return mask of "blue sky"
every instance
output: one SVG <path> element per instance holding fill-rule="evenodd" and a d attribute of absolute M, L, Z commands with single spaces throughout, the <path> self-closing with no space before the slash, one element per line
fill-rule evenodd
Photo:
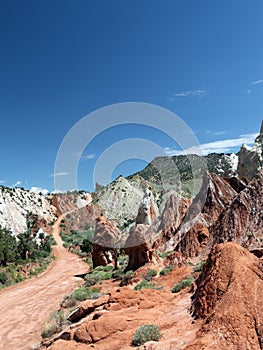
<path fill-rule="evenodd" d="M 227 0 L 132 0 L 70 0 L 37 0 L 0 0 L 0 40 L 1 44 L 0 67 L 1 165 L 0 182 L 8 186 L 17 185 L 27 188 L 34 186 L 54 191 L 54 166 L 59 147 L 67 133 L 81 118 L 98 109 L 111 104 L 135 101 L 155 104 L 166 108 L 180 116 L 193 131 L 205 151 L 237 151 L 241 142 L 250 142 L 259 130 L 263 114 L 263 4 L 261 0 L 247 1 Z M 113 143 L 126 138 L 144 138 L 159 144 L 164 149 L 175 149 L 174 141 L 155 130 L 136 126 L 132 128 L 121 126 L 104 132 L 91 142 L 83 154 L 78 170 L 78 188 L 93 191 L 92 177 L 93 168 L 100 154 Z M 115 170 L 113 176 L 131 173 L 144 166 L 145 161 L 132 160 L 123 163 Z"/>

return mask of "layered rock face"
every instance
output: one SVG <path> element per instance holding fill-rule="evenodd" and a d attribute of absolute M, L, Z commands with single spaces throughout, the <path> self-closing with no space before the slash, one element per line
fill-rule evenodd
<path fill-rule="evenodd" d="M 139 207 L 144 195 L 143 187 L 145 185 L 141 182 L 135 181 L 129 181 L 121 176 L 110 184 L 104 187 L 101 187 L 94 198 L 97 205 L 103 208 L 104 213 L 105 217 L 119 225 L 123 225 L 129 220 L 135 220 L 138 212 L 138 207 Z"/>
<path fill-rule="evenodd" d="M 15 236 L 27 230 L 27 215 L 31 213 L 37 216 L 39 220 L 39 226 L 43 227 L 44 231 L 49 231 L 48 223 L 55 220 L 57 216 L 57 212 L 55 207 L 51 204 L 52 200 L 52 196 L 47 196 L 40 193 L 36 193 L 20 188 L 11 188 L 0 186 L 0 224 L 1 226 L 11 230 L 11 231 Z"/>
<path fill-rule="evenodd" d="M 174 194 L 171 194 L 167 200 L 163 211 L 160 217 L 159 221 L 159 225 L 157 229 L 160 235 L 160 243 L 164 243 L 166 242 L 175 235 L 183 220 L 191 203 L 191 200 L 187 198 L 180 198 Z"/>
<path fill-rule="evenodd" d="M 217 223 L 214 226 L 212 230 L 213 234 L 212 241 L 212 245 L 228 241 L 235 241 L 242 245 L 253 248 L 261 246 L 262 242 L 261 241 L 263 237 L 263 170 L 247 186 L 244 190 L 240 192 L 224 210 L 220 216 Z"/>
<path fill-rule="evenodd" d="M 236 192 L 226 179 L 225 179 L 207 171 L 204 176 L 203 184 L 199 194 L 197 195 L 189 209 L 187 214 L 184 219 L 184 221 L 176 236 L 170 243 L 174 244 L 176 250 L 186 257 L 194 257 L 200 254 L 208 242 L 210 235 L 210 227 L 214 224 L 225 207 L 237 194 Z"/>
<path fill-rule="evenodd" d="M 201 275 L 197 281 L 197 289 L 193 297 L 192 311 L 195 318 L 204 320 L 196 341 L 185 349 L 189 350 L 210 349 L 216 350 L 227 349 L 262 349 L 263 345 L 263 327 L 262 323 L 263 315 L 263 306 L 262 302 L 263 294 L 263 261 L 257 258 L 248 251 L 237 244 L 232 242 L 218 245 L 213 247 Z"/>
<path fill-rule="evenodd" d="M 250 147 L 244 144 L 243 144 L 239 153 L 239 157 L 237 171 L 239 176 L 249 178 L 247 179 L 252 180 L 255 175 L 259 172 L 263 165 L 263 121 L 261 126 L 260 133 L 260 134 L 256 139 L 254 144 L 253 147 Z"/>
<path fill-rule="evenodd" d="M 118 242 L 120 238 L 120 233 L 117 227 L 111 224 L 105 217 L 101 215 L 101 216 L 97 218 L 94 237 L 93 248 L 92 254 L 93 268 L 95 268 L 98 266 L 105 266 L 110 263 L 116 261 L 115 253 L 115 249 L 118 245 Z"/>

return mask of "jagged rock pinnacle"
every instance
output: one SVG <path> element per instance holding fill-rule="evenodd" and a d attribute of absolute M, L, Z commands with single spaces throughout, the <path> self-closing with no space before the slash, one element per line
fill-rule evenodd
<path fill-rule="evenodd" d="M 262 121 L 260 131 L 260 135 L 263 135 L 263 119 Z"/>

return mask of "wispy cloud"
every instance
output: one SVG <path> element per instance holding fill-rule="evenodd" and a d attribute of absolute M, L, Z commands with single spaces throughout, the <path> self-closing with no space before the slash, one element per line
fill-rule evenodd
<path fill-rule="evenodd" d="M 262 84 L 263 83 L 263 79 L 259 79 L 259 80 L 254 81 L 249 84 L 251 85 L 255 85 Z"/>
<path fill-rule="evenodd" d="M 0 184 L 2 184 L 6 183 L 6 180 L 0 180 Z"/>
<path fill-rule="evenodd" d="M 251 89 L 246 89 L 245 93 L 249 95 L 253 94 L 252 93 Z"/>
<path fill-rule="evenodd" d="M 205 96 L 206 95 L 206 91 L 205 90 L 197 89 L 198 90 L 193 90 L 181 91 L 174 94 L 170 99 L 173 100 L 177 97 L 186 97 L 193 96 L 201 98 Z"/>
<path fill-rule="evenodd" d="M 50 174 L 50 177 L 64 176 L 68 176 L 70 174 L 67 172 L 60 172 L 56 173 Z"/>
<path fill-rule="evenodd" d="M 228 131 L 227 130 L 217 131 L 208 130 L 207 129 L 206 134 L 208 134 L 216 136 L 222 135 L 227 133 Z"/>
<path fill-rule="evenodd" d="M 172 156 L 170 155 L 191 154 L 200 154 L 200 150 L 206 155 L 210 153 L 229 153 L 234 152 L 236 148 L 240 147 L 244 143 L 250 145 L 248 144 L 253 144 L 255 139 L 258 135 L 258 133 L 253 133 L 249 134 L 241 135 L 237 138 L 233 139 L 229 139 L 217 141 L 206 143 L 200 145 L 200 148 L 197 147 L 193 147 L 185 150 L 177 150 L 166 147 L 165 150 L 166 154 Z"/>
<path fill-rule="evenodd" d="M 91 153 L 91 154 L 81 156 L 80 159 L 83 160 L 91 160 L 96 158 L 96 154 Z"/>
<path fill-rule="evenodd" d="M 15 182 L 12 186 L 12 187 L 16 187 L 22 184 L 22 181 L 19 180 Z"/>

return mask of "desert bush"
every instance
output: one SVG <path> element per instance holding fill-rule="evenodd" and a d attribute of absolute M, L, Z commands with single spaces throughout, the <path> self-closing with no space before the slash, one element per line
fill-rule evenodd
<path fill-rule="evenodd" d="M 62 326 L 68 323 L 67 320 L 67 314 L 62 310 L 58 311 L 54 311 L 51 315 L 48 322 L 46 324 L 43 329 L 41 333 L 42 338 L 49 338 L 54 334 L 61 330 Z"/>
<path fill-rule="evenodd" d="M 4 285 L 4 284 L 7 282 L 8 278 L 5 272 L 0 272 L 0 283 Z"/>
<path fill-rule="evenodd" d="M 139 346 L 144 344 L 145 342 L 150 341 L 159 341 L 161 337 L 161 334 L 158 326 L 151 324 L 149 325 L 144 325 L 137 329 L 132 339 L 132 340 L 131 344 L 134 346 Z"/>
<path fill-rule="evenodd" d="M 193 270 L 194 272 L 198 272 L 202 271 L 203 267 L 205 263 L 205 260 L 201 261 L 198 265 L 195 266 Z"/>
<path fill-rule="evenodd" d="M 156 276 L 158 272 L 155 270 L 151 269 L 149 270 L 148 270 L 144 276 L 143 275 L 144 279 L 146 279 L 147 281 L 151 281 L 153 277 L 154 277 Z"/>
<path fill-rule="evenodd" d="M 164 287 L 156 285 L 154 282 L 151 282 L 146 280 L 142 280 L 141 282 L 134 287 L 134 290 L 149 289 L 153 289 L 160 290 Z"/>
<path fill-rule="evenodd" d="M 168 255 L 169 255 L 174 252 L 172 251 L 174 250 L 168 250 L 170 251 L 161 252 L 163 253 L 158 253 L 158 256 L 162 258 L 162 259 L 166 259 Z"/>
<path fill-rule="evenodd" d="M 129 284 L 132 279 L 134 275 L 134 272 L 130 270 L 126 272 L 121 279 L 120 287 L 121 286 L 125 286 Z"/>
<path fill-rule="evenodd" d="M 94 285 L 99 282 L 100 279 L 98 275 L 88 274 L 85 277 L 85 285 L 86 287 L 90 287 L 90 286 Z"/>
<path fill-rule="evenodd" d="M 77 300 L 82 301 L 86 300 L 87 299 L 95 299 L 101 296 L 100 292 L 99 292 L 98 288 L 94 287 L 90 289 L 84 288 L 86 287 L 82 287 L 77 289 L 72 293 L 72 297 Z"/>
<path fill-rule="evenodd" d="M 74 298 L 72 294 L 70 295 L 65 296 L 62 302 L 61 303 L 61 307 L 66 308 L 70 308 L 76 305 L 77 300 Z"/>
<path fill-rule="evenodd" d="M 160 275 L 164 276 L 168 274 L 173 270 L 173 266 L 171 265 L 165 267 L 160 271 Z"/>
<path fill-rule="evenodd" d="M 113 270 L 114 268 L 115 267 L 111 265 L 108 265 L 104 266 L 97 266 L 93 271 L 93 273 L 99 272 L 103 271 L 101 272 L 108 272 Z"/>
<path fill-rule="evenodd" d="M 187 288 L 187 287 L 191 286 L 194 280 L 195 279 L 191 276 L 188 276 L 188 277 L 180 282 L 176 283 L 171 290 L 172 293 L 177 293 L 183 289 Z"/>
<path fill-rule="evenodd" d="M 57 332 L 57 324 L 55 320 L 54 320 L 47 322 L 43 329 L 41 333 L 42 338 L 49 338 L 54 334 Z"/>

